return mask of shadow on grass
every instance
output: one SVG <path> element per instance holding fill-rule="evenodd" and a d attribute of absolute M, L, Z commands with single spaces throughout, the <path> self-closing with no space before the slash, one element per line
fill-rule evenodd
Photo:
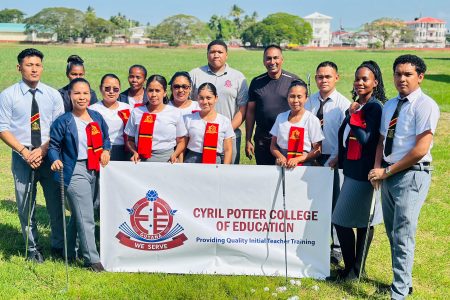
<path fill-rule="evenodd" d="M 25 252 L 25 244 L 20 227 L 20 225 L 17 214 L 17 206 L 14 200 L 0 200 L 0 211 L 4 211 L 13 214 L 17 217 L 17 226 L 12 226 L 14 225 L 0 223 L 0 250 L 5 260 L 10 260 L 11 256 L 24 256 Z M 38 222 L 39 244 L 45 248 L 49 246 L 49 238 L 47 234 L 43 234 L 43 227 L 49 227 L 49 220 L 47 211 L 45 206 L 37 204 L 35 209 L 36 213 L 36 218 Z"/>
<path fill-rule="evenodd" d="M 348 294 L 354 297 L 359 298 L 373 298 L 377 299 L 379 298 L 383 298 L 389 294 L 390 289 L 390 285 L 380 281 L 365 277 L 361 278 L 361 283 L 359 283 L 355 280 L 351 281 L 339 281 L 331 282 L 331 284 L 338 286 Z M 376 290 L 372 293 L 368 293 L 362 288 L 358 285 L 365 284 L 363 283 L 373 286 Z M 337 276 L 336 270 L 331 270 L 331 276 Z"/>
<path fill-rule="evenodd" d="M 450 83 L 450 75 L 444 74 L 426 74 L 425 77 L 428 80 L 436 81 L 439 82 Z"/>

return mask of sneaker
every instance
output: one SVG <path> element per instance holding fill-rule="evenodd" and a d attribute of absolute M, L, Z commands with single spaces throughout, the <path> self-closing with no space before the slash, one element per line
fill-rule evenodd
<path fill-rule="evenodd" d="M 89 265 L 89 268 L 94 272 L 104 272 L 105 270 L 102 264 L 100 263 L 102 262 L 97 262 L 99 263 L 94 263 Z"/>
<path fill-rule="evenodd" d="M 342 253 L 339 251 L 332 249 L 330 255 L 330 263 L 333 265 L 338 266 L 342 260 Z"/>
<path fill-rule="evenodd" d="M 26 259 L 27 261 L 31 261 L 31 262 L 40 264 L 44 262 L 44 258 L 42 254 L 42 253 L 37 250 L 32 251 L 28 252 L 28 255 Z"/>

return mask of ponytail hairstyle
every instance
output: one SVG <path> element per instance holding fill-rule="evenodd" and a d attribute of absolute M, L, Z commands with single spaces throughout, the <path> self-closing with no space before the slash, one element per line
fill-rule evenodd
<path fill-rule="evenodd" d="M 364 67 L 369 69 L 374 75 L 376 81 L 377 80 L 378 81 L 378 85 L 374 88 L 373 92 L 373 96 L 377 99 L 383 103 L 385 103 L 387 99 L 385 95 L 385 91 L 381 70 L 377 63 L 375 61 L 369 60 L 370 61 L 365 61 L 356 69 L 355 74 L 355 76 L 359 69 L 364 68 Z M 356 98 L 356 93 L 353 89 L 352 93 L 352 97 L 354 101 Z"/>
<path fill-rule="evenodd" d="M 80 83 L 84 83 L 88 85 L 90 90 L 90 84 L 86 79 L 82 78 L 76 78 L 72 80 L 71 81 L 69 84 L 69 91 L 73 91 L 72 90 L 75 84 Z"/>
<path fill-rule="evenodd" d="M 293 81 L 292 81 L 288 89 L 288 94 L 293 87 L 300 86 L 305 88 L 306 97 L 308 97 L 308 88 L 306 83 L 301 79 L 297 79 Z"/>
<path fill-rule="evenodd" d="M 146 83 L 146 90 L 147 90 L 150 83 L 154 81 L 155 81 L 161 84 L 163 88 L 163 89 L 166 93 L 166 95 L 163 99 L 163 103 L 166 104 L 170 101 L 169 100 L 167 96 L 167 82 L 165 77 L 161 75 L 157 74 L 154 74 L 149 77 Z"/>
<path fill-rule="evenodd" d="M 67 60 L 66 73 L 67 77 L 68 76 L 73 66 L 82 66 L 84 71 L 84 61 L 80 56 L 76 55 L 70 55 Z"/>
<path fill-rule="evenodd" d="M 197 94 L 201 93 L 199 92 L 205 89 L 208 90 L 216 97 L 218 96 L 217 90 L 214 84 L 213 84 L 209 82 L 204 82 L 206 83 L 201 84 L 198 89 Z"/>

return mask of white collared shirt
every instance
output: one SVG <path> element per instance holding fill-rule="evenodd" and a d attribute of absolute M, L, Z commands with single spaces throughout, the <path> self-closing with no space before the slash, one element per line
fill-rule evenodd
<path fill-rule="evenodd" d="M 288 149 L 289 134 L 291 126 L 295 126 L 304 128 L 304 143 L 303 150 L 310 153 L 312 146 L 312 144 L 317 143 L 323 140 L 324 136 L 320 127 L 320 122 L 318 118 L 314 115 L 308 111 L 305 111 L 300 121 L 296 123 L 292 123 L 288 120 L 290 112 L 291 111 L 287 111 L 278 115 L 274 124 L 270 132 L 271 135 L 277 137 L 277 143 L 280 148 L 284 150 Z"/>
<path fill-rule="evenodd" d="M 13 134 L 16 139 L 24 146 L 31 146 L 31 123 L 30 119 L 31 115 L 32 95 L 29 90 L 30 88 L 25 82 L 21 81 L 5 89 L 0 95 L 0 132 L 7 131 Z M 51 125 L 58 117 L 64 113 L 64 109 L 63 100 L 60 93 L 55 89 L 49 86 L 39 82 L 36 88 L 35 98 L 39 106 L 41 133 L 41 140 L 44 145 L 49 139 L 49 134 Z"/>
<path fill-rule="evenodd" d="M 203 152 L 203 148 L 205 131 L 207 122 L 201 118 L 198 112 L 197 113 L 186 115 L 184 119 L 188 133 L 189 140 L 187 148 L 194 152 L 201 153 Z M 218 113 L 214 121 L 209 123 L 214 123 L 219 125 L 218 140 L 216 152 L 221 154 L 223 151 L 223 143 L 224 139 L 234 138 L 235 136 L 230 120 L 224 116 Z"/>
<path fill-rule="evenodd" d="M 338 154 L 338 131 L 345 117 L 345 111 L 350 107 L 350 101 L 336 90 L 335 89 L 329 97 L 330 99 L 323 105 L 323 133 L 325 138 L 322 143 L 322 154 L 330 154 L 330 158 L 335 158 Z M 320 101 L 325 101 L 321 97 L 319 92 L 318 92 L 310 96 L 305 104 L 305 109 L 311 112 L 312 114 L 317 115 L 320 105 Z"/>
<path fill-rule="evenodd" d="M 192 114 L 192 111 L 195 111 L 200 110 L 200 107 L 197 101 L 192 101 L 190 105 L 188 107 L 182 108 L 178 108 L 181 112 L 183 116 L 184 118 L 184 116 Z M 169 101 L 169 103 L 167 105 L 175 107 L 172 101 Z"/>
<path fill-rule="evenodd" d="M 395 163 L 402 159 L 416 144 L 416 136 L 428 130 L 429 129 L 434 135 L 440 115 L 439 108 L 435 101 L 424 93 L 419 88 L 406 97 L 408 100 L 402 106 L 397 121 L 393 143 L 392 152 L 389 156 L 385 157 L 383 152 L 383 157 L 386 162 L 391 163 Z M 384 144 L 385 145 L 388 127 L 397 105 L 400 96 L 398 96 L 386 102 L 383 108 L 380 130 L 380 134 L 385 137 Z M 427 153 L 419 162 L 432 162 L 432 157 L 430 151 L 433 145 L 432 141 Z"/>
<path fill-rule="evenodd" d="M 118 101 L 118 107 L 114 109 L 107 108 L 103 103 L 103 101 L 101 101 L 89 106 L 89 109 L 99 112 L 102 116 L 108 126 L 108 131 L 112 146 L 113 145 L 124 145 L 124 140 L 123 135 L 124 127 L 123 122 L 118 113 L 119 111 L 128 109 L 131 112 L 132 109 L 129 104 L 122 102 Z"/>
<path fill-rule="evenodd" d="M 156 114 L 156 120 L 154 126 L 152 141 L 152 150 L 164 150 L 173 149 L 176 145 L 176 138 L 186 136 L 187 132 L 180 109 L 171 106 L 165 105 L 164 109 Z M 142 117 L 144 113 L 149 112 L 146 106 L 141 106 L 133 109 L 124 131 L 129 136 L 134 136 L 136 145 L 138 144 L 139 128 Z"/>

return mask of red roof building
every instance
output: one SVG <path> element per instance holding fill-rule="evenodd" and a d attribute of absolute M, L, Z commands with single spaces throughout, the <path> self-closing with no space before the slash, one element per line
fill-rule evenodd
<path fill-rule="evenodd" d="M 417 18 L 413 21 L 406 22 L 408 27 L 413 30 L 414 34 L 414 40 L 415 44 L 419 47 L 444 48 L 445 46 L 446 35 L 447 31 L 446 26 L 446 22 L 443 20 L 430 17 L 423 17 L 421 18 Z"/>

